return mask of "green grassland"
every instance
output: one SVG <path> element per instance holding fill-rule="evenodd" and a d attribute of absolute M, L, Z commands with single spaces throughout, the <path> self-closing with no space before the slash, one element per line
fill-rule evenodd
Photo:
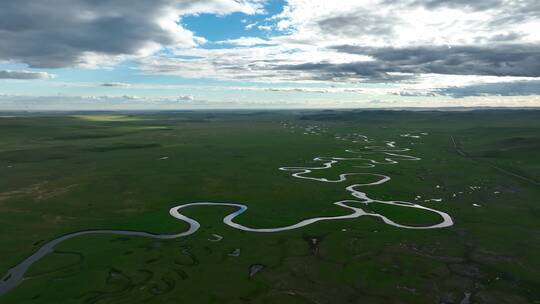
<path fill-rule="evenodd" d="M 456 225 L 446 229 L 408 230 L 386 225 L 381 220 L 366 216 L 351 220 L 321 222 L 299 229 L 277 233 L 248 233 L 222 224 L 223 217 L 234 210 L 229 207 L 192 207 L 183 213 L 201 222 L 202 228 L 191 236 L 168 241 L 109 235 L 89 235 L 68 240 L 30 268 L 23 283 L 0 298 L 0 303 L 419 303 L 459 303 L 470 293 L 470 303 L 540 303 L 540 111 L 413 112 L 409 111 L 350 111 L 191 112 L 17 115 L 0 119 L 0 275 L 35 251 L 45 241 L 70 232 L 91 229 L 120 229 L 167 233 L 184 231 L 188 225 L 171 217 L 167 211 L 175 205 L 198 201 L 237 202 L 250 206 L 236 221 L 244 225 L 263 228 L 289 225 L 309 217 L 341 215 L 349 212 L 331 203 L 352 198 L 341 183 L 323 183 L 295 178 L 278 167 L 321 165 L 312 160 L 318 156 L 352 156 L 344 151 L 366 145 L 334 138 L 358 132 L 382 144 L 384 140 L 396 141 L 397 146 L 412 149 L 405 154 L 421 157 L 422 161 L 407 161 L 365 169 L 354 168 L 355 161 L 342 162 L 331 169 L 311 174 L 318 177 L 337 178 L 341 173 L 362 172 L 385 174 L 393 179 L 385 184 L 361 189 L 375 199 L 412 201 L 422 195 L 421 205 L 450 213 Z M 430 212 L 372 203 L 365 210 L 380 213 L 395 221 L 407 225 L 432 225 L 440 220 Z M 305 127 L 316 125 L 326 130 L 318 135 L 304 133 Z M 419 139 L 399 136 L 420 131 L 430 134 Z M 372 182 L 368 176 L 355 176 L 351 182 Z M 224 237 L 220 242 L 209 241 L 214 233 Z M 441 198 L 443 202 L 423 202 L 432 198 Z M 240 248 L 240 256 L 229 254 Z"/>

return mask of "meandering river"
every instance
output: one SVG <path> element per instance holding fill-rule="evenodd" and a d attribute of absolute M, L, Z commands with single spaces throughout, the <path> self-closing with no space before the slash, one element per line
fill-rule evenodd
<path fill-rule="evenodd" d="M 452 219 L 447 213 L 410 202 L 392 200 L 388 201 L 371 198 L 364 192 L 360 191 L 359 188 L 379 185 L 391 181 L 390 177 L 382 174 L 355 172 L 340 174 L 338 179 L 332 180 L 326 178 L 314 177 L 309 176 L 310 173 L 329 169 L 341 162 L 354 161 L 354 168 L 372 168 L 378 165 L 389 165 L 398 163 L 402 161 L 420 161 L 419 157 L 402 154 L 410 150 L 405 148 L 397 148 L 394 141 L 387 141 L 384 146 L 366 146 L 359 150 L 345 150 L 350 157 L 315 157 L 313 161 L 322 164 L 311 167 L 282 167 L 278 170 L 290 172 L 292 177 L 325 183 L 343 183 L 353 176 L 366 176 L 375 177 L 375 181 L 368 183 L 347 184 L 345 190 L 350 193 L 352 199 L 336 201 L 332 203 L 349 211 L 347 215 L 333 216 L 324 216 L 305 219 L 297 223 L 282 227 L 264 228 L 248 227 L 233 221 L 236 217 L 248 210 L 248 206 L 240 203 L 228 202 L 194 202 L 179 204 L 169 210 L 169 214 L 176 219 L 186 222 L 189 226 L 188 230 L 173 234 L 155 234 L 143 231 L 111 230 L 85 230 L 63 235 L 45 243 L 38 250 L 21 262 L 8 270 L 7 274 L 0 280 L 0 295 L 5 294 L 23 282 L 25 274 L 32 265 L 48 254 L 54 251 L 55 246 L 66 240 L 85 235 L 110 234 L 114 235 L 143 237 L 157 239 L 174 239 L 195 233 L 200 227 L 200 223 L 195 220 L 184 215 L 180 212 L 184 209 L 196 206 L 228 206 L 238 209 L 223 218 L 224 224 L 240 230 L 258 233 L 273 233 L 300 228 L 321 221 L 354 219 L 364 216 L 369 216 L 378 218 L 388 225 L 406 229 L 431 229 L 448 227 L 453 225 Z M 363 211 L 362 206 L 375 203 L 400 207 L 420 209 L 438 214 L 442 220 L 437 224 L 425 226 L 410 226 L 397 223 L 381 214 Z M 384 155 L 383 161 L 378 161 L 365 156 L 374 153 Z M 372 142 L 364 136 L 367 142 Z"/>

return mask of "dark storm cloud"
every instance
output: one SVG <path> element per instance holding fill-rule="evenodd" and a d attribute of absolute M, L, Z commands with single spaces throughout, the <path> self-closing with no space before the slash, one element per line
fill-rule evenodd
<path fill-rule="evenodd" d="M 492 43 L 506 43 L 516 41 L 526 36 L 524 34 L 513 32 L 509 32 L 509 33 L 493 35 L 494 36 L 484 38 L 484 37 L 479 38 L 481 39 L 477 39 L 479 43 L 480 42 L 484 41 Z"/>
<path fill-rule="evenodd" d="M 475 11 L 485 11 L 490 10 L 496 12 L 492 20 L 488 22 L 489 27 L 494 28 L 503 28 L 506 26 L 516 24 L 522 24 L 526 22 L 540 18 L 540 1 L 536 0 L 521 0 L 517 1 L 505 0 L 413 0 L 409 1 L 403 0 L 385 0 L 386 3 L 391 3 L 403 6 L 422 6 L 428 9 L 448 8 Z"/>
<path fill-rule="evenodd" d="M 492 9 L 498 7 L 502 5 L 504 1 L 500 0 L 416 0 L 411 2 L 416 5 L 421 5 L 427 8 L 438 8 L 442 7 L 457 8 L 470 8 L 474 10 L 483 10 Z"/>
<path fill-rule="evenodd" d="M 428 9 L 444 8 L 467 9 L 478 11 L 501 8 L 500 7 L 505 5 L 505 0 L 383 0 L 383 4 L 391 4 L 403 6 L 422 6 Z M 521 1 L 521 4 L 535 3 L 532 0 Z"/>
<path fill-rule="evenodd" d="M 51 78 L 51 75 L 47 73 L 43 72 L 20 71 L 2 70 L 0 70 L 0 79 L 22 79 L 26 80 L 35 79 L 46 79 Z"/>
<path fill-rule="evenodd" d="M 105 87 L 128 87 L 131 85 L 127 83 L 117 82 L 109 82 L 107 83 L 101 83 L 100 86 Z"/>
<path fill-rule="evenodd" d="M 382 63 L 374 61 L 369 61 L 367 62 L 356 62 L 336 64 L 328 63 L 309 63 L 294 65 L 279 65 L 274 68 L 275 70 L 288 71 L 298 71 L 311 72 L 309 80 L 330 81 L 337 81 L 357 79 L 361 79 L 366 82 L 393 82 L 406 80 L 412 78 L 412 76 L 404 75 L 391 75 L 387 73 L 390 72 L 391 68 Z"/>
<path fill-rule="evenodd" d="M 521 24 L 529 20 L 537 20 L 540 16 L 540 1 L 536 0 L 522 0 L 518 1 L 500 0 L 383 0 L 382 4 L 395 5 L 400 8 L 417 7 L 423 7 L 429 10 L 444 8 L 448 8 L 469 11 L 486 11 L 490 10 L 496 12 L 496 14 L 493 19 L 489 21 L 488 25 L 493 28 L 513 24 Z"/>
<path fill-rule="evenodd" d="M 383 17 L 373 14 L 367 10 L 358 10 L 351 12 L 317 20 L 318 27 L 324 32 L 331 33 L 336 35 L 357 36 L 365 34 L 372 35 L 389 35 L 393 33 L 395 24 Z"/>
<path fill-rule="evenodd" d="M 441 95 L 446 95 L 459 98 L 461 97 L 474 96 L 494 95 L 505 96 L 517 96 L 540 95 L 540 80 L 536 80 L 534 81 L 524 81 L 508 82 L 496 83 L 482 84 L 460 87 L 451 87 L 437 90 L 437 93 Z"/>
<path fill-rule="evenodd" d="M 132 54 L 136 52 L 148 42 L 171 43 L 173 39 L 155 24 L 151 22 L 154 16 L 159 13 L 160 5 L 148 5 L 153 2 L 132 1 L 103 1 L 63 0 L 45 1 L 22 0 L 18 1 L 0 1 L 0 58 L 20 61 L 28 64 L 32 67 L 57 68 L 79 64 L 81 56 L 86 52 L 97 52 L 111 55 Z"/>
<path fill-rule="evenodd" d="M 0 1 L 0 60 L 12 60 L 25 63 L 31 67 L 56 68 L 85 64 L 84 55 L 91 53 L 103 55 L 130 55 L 137 54 L 150 45 L 172 45 L 184 41 L 191 42 L 190 33 L 180 33 L 175 29 L 165 27 L 157 21 L 175 11 L 189 12 L 212 11 L 231 11 L 231 2 L 208 0 L 116 0 L 112 1 L 98 0 L 55 0 L 47 1 L 25 0 L 9 1 Z"/>
<path fill-rule="evenodd" d="M 540 77 L 540 44 L 525 44 L 515 45 L 481 46 L 458 46 L 454 47 L 436 46 L 426 46 L 399 48 L 384 47 L 380 48 L 372 48 L 352 46 L 337 46 L 333 49 L 346 53 L 367 55 L 373 57 L 376 61 L 370 62 L 350 63 L 348 67 L 340 66 L 341 69 L 346 68 L 362 74 L 366 71 L 381 73 L 397 72 L 418 74 L 425 73 L 460 75 L 516 76 L 533 77 Z M 331 70 L 333 67 L 324 67 Z"/>
<path fill-rule="evenodd" d="M 401 48 L 382 47 L 378 48 L 362 47 L 346 45 L 332 47 L 337 51 L 351 54 L 366 55 L 371 57 L 375 60 L 340 63 L 316 62 L 290 65 L 276 64 L 272 70 L 284 72 L 307 72 L 312 80 L 323 80 L 336 81 L 360 79 L 364 81 L 379 82 L 393 82 L 414 79 L 416 75 L 427 74 L 498 76 L 531 77 L 540 77 L 540 45 L 502 45 L 489 47 L 471 46 L 446 47 L 440 46 L 425 46 Z"/>
<path fill-rule="evenodd" d="M 521 24 L 530 21 L 538 20 L 540 17 L 540 1 L 536 0 L 525 0 L 518 2 L 511 5 L 504 5 L 500 7 L 501 11 L 495 19 L 488 23 L 492 27 L 499 27 L 511 24 Z"/>

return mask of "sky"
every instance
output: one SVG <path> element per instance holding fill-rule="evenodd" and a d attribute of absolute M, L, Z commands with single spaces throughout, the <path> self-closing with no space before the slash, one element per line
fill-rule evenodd
<path fill-rule="evenodd" d="M 540 0 L 252 0 L 45 0 L 0 1 L 0 110 L 86 110 L 288 108 L 507 107 L 540 107 Z"/>

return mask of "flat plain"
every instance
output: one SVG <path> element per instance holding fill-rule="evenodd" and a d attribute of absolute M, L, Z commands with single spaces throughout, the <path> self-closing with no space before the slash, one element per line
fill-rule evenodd
<path fill-rule="evenodd" d="M 409 202 L 450 215 L 452 226 L 430 229 L 410 229 L 387 224 L 376 214 L 405 227 L 428 227 L 441 223 L 441 216 L 428 210 L 378 203 L 348 202 L 368 213 L 357 218 L 320 221 L 299 228 L 276 232 L 249 232 L 224 224 L 223 218 L 237 210 L 231 206 L 193 206 L 182 210 L 182 214 L 197 221 L 202 226 L 193 234 L 168 240 L 109 234 L 88 234 L 62 241 L 49 253 L 31 265 L 20 284 L 0 295 L 0 303 L 510 303 L 540 303 L 540 110 L 418 111 L 296 111 L 191 111 L 142 113 L 5 113 L 0 120 L 0 277 L 56 237 L 79 231 L 109 229 L 166 234 L 181 233 L 189 228 L 188 223 L 171 216 L 168 211 L 175 206 L 196 202 L 237 203 L 248 207 L 233 220 L 244 227 L 261 228 L 286 227 L 310 218 L 343 216 L 352 212 L 333 202 L 357 199 L 345 188 L 352 184 L 365 185 L 378 182 L 378 175 L 392 178 L 385 183 L 354 188 L 377 200 Z M 344 158 L 327 169 L 308 172 L 298 179 L 282 167 L 319 167 L 330 158 Z M 344 173 L 361 173 L 336 183 Z"/>

